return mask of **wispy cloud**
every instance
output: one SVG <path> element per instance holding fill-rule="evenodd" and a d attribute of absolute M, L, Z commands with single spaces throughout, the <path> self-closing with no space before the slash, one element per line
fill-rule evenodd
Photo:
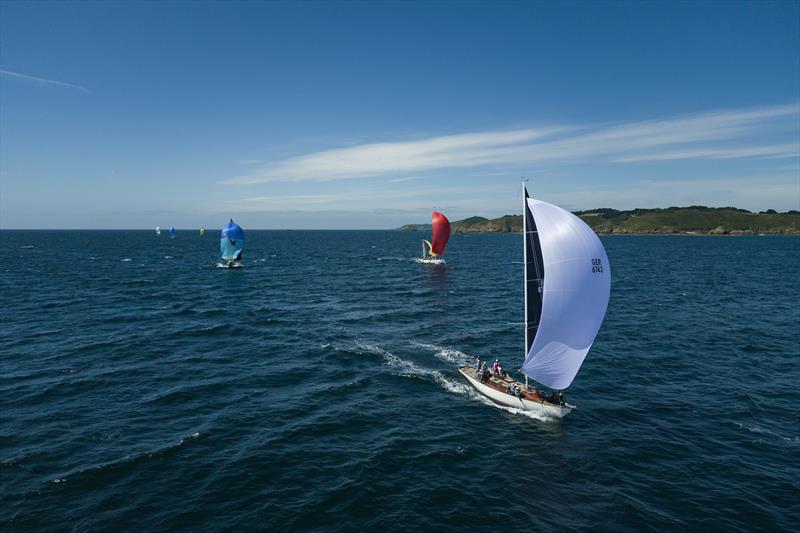
<path fill-rule="evenodd" d="M 79 85 L 54 80 L 31 76 L 15 72 L 0 69 L 0 76 L 32 82 L 37 84 L 54 86 L 77 90 L 88 93 L 91 92 L 86 88 Z"/>
<path fill-rule="evenodd" d="M 483 171 L 523 166 L 534 171 L 537 164 L 596 161 L 620 164 L 649 161 L 669 161 L 685 159 L 714 159 L 784 157 L 797 157 L 800 153 L 799 144 L 787 142 L 797 138 L 797 118 L 800 113 L 800 104 L 710 112 L 664 119 L 603 126 L 557 126 L 544 128 L 470 133 L 435 137 L 411 141 L 372 143 L 315 152 L 268 163 L 248 174 L 228 179 L 225 183 L 244 185 L 268 182 L 321 181 L 381 176 L 400 173 L 462 168 L 479 168 Z M 764 138 L 773 141 L 765 145 Z"/>
<path fill-rule="evenodd" d="M 267 164 L 254 173 L 228 180 L 231 184 L 250 184 L 273 181 L 291 181 L 344 179 L 390 173 L 477 166 L 495 161 L 494 151 L 543 138 L 562 130 L 562 128 L 544 128 L 499 132 L 472 133 L 444 136 L 414 141 L 366 144 L 322 151 Z"/>
<path fill-rule="evenodd" d="M 479 186 L 463 186 L 456 190 L 451 187 L 441 186 L 416 187 L 402 191 L 387 187 L 361 187 L 356 190 L 347 190 L 325 193 L 269 195 L 227 200 L 226 204 L 236 207 L 237 211 L 250 212 L 275 211 L 346 211 L 350 212 L 369 211 L 376 209 L 410 211 L 418 209 L 424 210 L 432 208 L 428 200 L 445 196 L 455 209 L 501 208 L 506 204 L 505 199 L 501 205 L 494 205 L 487 197 L 494 197 L 503 190 L 503 186 L 487 185 Z"/>
<path fill-rule="evenodd" d="M 613 162 L 623 163 L 628 162 L 655 161 L 663 161 L 685 159 L 721 159 L 744 158 L 771 158 L 792 157 L 800 155 L 800 143 L 784 144 L 763 146 L 723 148 L 687 149 L 683 150 L 648 153 L 639 155 L 625 156 L 614 159 Z"/>

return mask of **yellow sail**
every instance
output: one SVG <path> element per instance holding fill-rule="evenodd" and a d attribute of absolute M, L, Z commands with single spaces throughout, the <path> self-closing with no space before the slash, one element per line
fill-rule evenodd
<path fill-rule="evenodd" d="M 200 228 L 199 232 L 200 236 L 203 236 L 205 232 L 205 229 L 204 228 Z"/>
<path fill-rule="evenodd" d="M 432 244 L 428 241 L 423 239 L 423 242 L 427 244 L 428 246 L 428 255 L 434 257 L 438 255 L 432 251 Z"/>

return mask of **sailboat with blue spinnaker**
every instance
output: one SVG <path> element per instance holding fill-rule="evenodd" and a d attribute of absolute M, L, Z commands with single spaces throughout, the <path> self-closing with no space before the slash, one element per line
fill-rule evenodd
<path fill-rule="evenodd" d="M 242 266 L 242 253 L 245 242 L 244 232 L 242 228 L 231 219 L 221 230 L 220 241 L 220 254 L 222 262 L 220 266 L 231 268 L 237 268 Z"/>

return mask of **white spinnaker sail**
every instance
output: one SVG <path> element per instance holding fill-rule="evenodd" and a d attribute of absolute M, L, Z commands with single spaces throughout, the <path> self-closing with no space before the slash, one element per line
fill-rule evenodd
<path fill-rule="evenodd" d="M 572 382 L 593 342 L 605 316 L 610 293 L 610 267 L 606 253 L 598 236 L 580 218 L 565 210 L 550 204 L 529 198 L 527 203 L 535 221 L 544 265 L 542 309 L 537 332 L 522 368 L 529 377 L 553 389 L 566 389 Z"/>

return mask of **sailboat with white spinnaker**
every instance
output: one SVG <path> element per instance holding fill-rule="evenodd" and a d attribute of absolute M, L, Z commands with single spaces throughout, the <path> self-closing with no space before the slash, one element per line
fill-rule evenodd
<path fill-rule="evenodd" d="M 559 207 L 529 197 L 523 183 L 524 298 L 525 320 L 525 356 L 521 370 L 525 376 L 525 383 L 518 382 L 505 375 L 489 373 L 484 362 L 478 369 L 463 365 L 458 370 L 477 390 L 498 404 L 563 417 L 575 407 L 566 402 L 562 391 L 570 386 L 592 345 L 605 316 L 610 294 L 610 268 L 607 255 L 598 236 L 577 216 Z M 551 392 L 540 391 L 528 385 L 528 377 L 549 388 Z"/>

